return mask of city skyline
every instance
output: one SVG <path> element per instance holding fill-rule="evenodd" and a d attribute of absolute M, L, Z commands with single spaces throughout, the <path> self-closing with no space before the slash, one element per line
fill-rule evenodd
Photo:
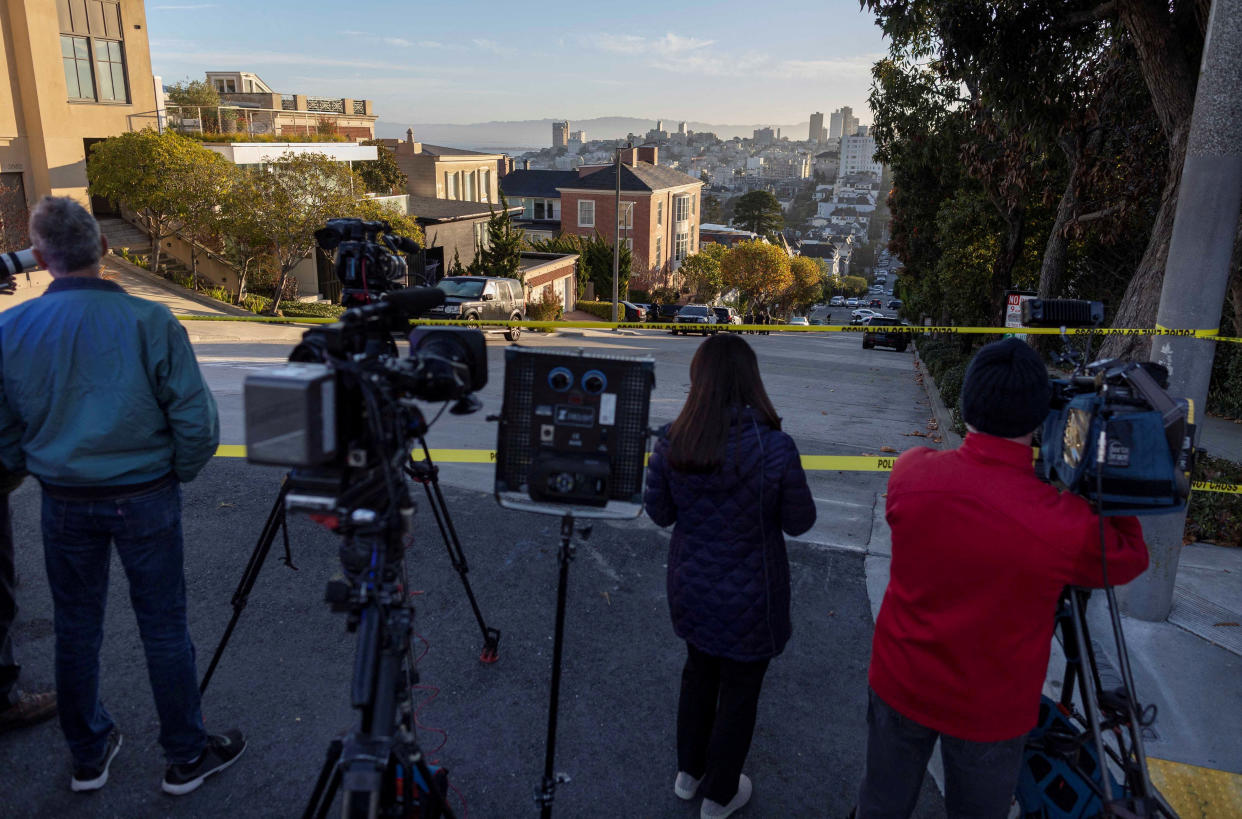
<path fill-rule="evenodd" d="M 353 16 L 342 18 L 338 5 L 320 1 L 273 0 L 259 5 L 232 0 L 192 2 L 154 0 L 146 5 L 153 68 L 166 84 L 202 79 L 207 70 L 254 71 L 280 92 L 372 99 L 382 121 L 455 124 L 548 118 L 585 120 L 605 116 L 633 116 L 720 123 L 791 125 L 806 121 L 812 111 L 850 106 L 866 117 L 871 65 L 885 53 L 880 31 L 854 1 L 785 0 L 779 18 L 791 24 L 760 27 L 736 25 L 755 12 L 737 0 L 723 0 L 706 16 L 701 9 L 679 9 L 640 0 L 628 7 L 625 21 L 560 0 L 543 5 L 539 16 L 513 17 L 510 5 L 481 0 L 454 9 L 453 19 L 423 26 L 407 4 L 381 0 L 353 4 Z"/>

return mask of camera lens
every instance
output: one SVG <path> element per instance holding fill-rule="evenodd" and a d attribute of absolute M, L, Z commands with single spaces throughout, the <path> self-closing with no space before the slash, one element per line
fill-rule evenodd
<path fill-rule="evenodd" d="M 550 372 L 548 376 L 548 381 L 551 388 L 556 391 L 561 392 L 567 391 L 573 383 L 572 373 L 567 368 L 561 367 L 557 367 Z"/>
<path fill-rule="evenodd" d="M 599 370 L 590 370 L 583 377 L 582 384 L 583 388 L 587 393 L 594 394 L 599 394 L 604 390 L 607 382 L 605 376 Z"/>

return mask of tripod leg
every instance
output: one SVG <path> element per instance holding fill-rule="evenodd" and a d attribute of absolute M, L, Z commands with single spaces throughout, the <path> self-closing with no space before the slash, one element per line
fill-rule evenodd
<path fill-rule="evenodd" d="M 326 816 L 328 810 L 335 796 L 340 780 L 339 762 L 343 746 L 341 740 L 335 739 L 329 745 L 327 755 L 303 815 L 303 819 L 322 818 Z"/>
<path fill-rule="evenodd" d="M 288 474 L 282 480 L 279 492 L 250 557 L 246 568 L 232 598 L 233 614 L 211 659 L 200 686 L 200 695 L 206 691 L 225 648 L 247 604 L 251 592 L 279 529 L 285 532 L 286 562 L 292 567 L 289 557 L 288 533 L 284 509 L 285 498 L 289 490 Z"/>
<path fill-rule="evenodd" d="M 407 472 L 416 480 L 423 484 L 430 507 L 445 544 L 452 565 L 459 575 L 469 602 L 483 637 L 483 646 L 479 661 L 489 664 L 498 661 L 499 630 L 489 627 L 486 623 L 468 578 L 469 567 L 461 543 L 454 526 L 438 480 L 438 467 L 432 462 L 425 438 L 422 442 L 425 460 L 407 466 Z"/>
<path fill-rule="evenodd" d="M 544 773 L 537 799 L 541 806 L 541 819 L 550 819 L 555 790 L 560 778 L 554 774 L 555 743 L 558 717 L 559 697 L 564 636 L 564 628 L 569 564 L 572 557 L 571 541 L 573 530 L 573 515 L 567 512 L 562 518 L 561 545 L 558 555 L 559 571 L 551 685 L 546 742 Z"/>
<path fill-rule="evenodd" d="M 1088 724 L 1088 728 L 1093 737 L 1098 757 L 1098 767 L 1102 803 L 1107 804 L 1113 800 L 1112 786 L 1108 765 L 1108 756 L 1100 724 L 1101 713 L 1097 695 L 1099 688 L 1098 674 L 1090 647 L 1084 615 L 1086 600 L 1089 592 L 1075 588 L 1071 593 L 1071 609 L 1075 638 L 1079 647 L 1081 666 L 1079 674 Z"/>

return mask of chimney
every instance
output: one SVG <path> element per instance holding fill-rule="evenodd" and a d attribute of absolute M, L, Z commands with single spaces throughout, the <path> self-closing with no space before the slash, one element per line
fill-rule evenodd
<path fill-rule="evenodd" d="M 647 145 L 637 148 L 637 161 L 647 162 L 653 165 L 658 165 L 658 146 L 654 145 Z"/>
<path fill-rule="evenodd" d="M 421 153 L 421 143 L 414 140 L 414 134 L 412 128 L 407 128 L 404 153 L 415 155 Z"/>
<path fill-rule="evenodd" d="M 625 148 L 620 149 L 620 159 L 622 163 L 631 166 L 635 165 L 639 158 L 639 152 L 643 149 L 639 148 L 638 149 L 628 146 Z"/>

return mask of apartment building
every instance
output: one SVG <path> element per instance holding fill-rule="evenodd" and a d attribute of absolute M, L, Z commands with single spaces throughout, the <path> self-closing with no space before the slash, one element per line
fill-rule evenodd
<path fill-rule="evenodd" d="M 412 129 L 407 129 L 406 140 L 385 139 L 380 142 L 393 151 L 398 165 L 407 176 L 407 192 L 413 196 L 482 203 L 498 203 L 498 179 L 502 170 L 507 170 L 509 158 L 501 154 L 492 154 L 422 143 L 415 140 Z"/>
<path fill-rule="evenodd" d="M 584 236 L 600 235 L 611 242 L 619 225 L 621 240 L 632 252 L 631 287 L 647 289 L 672 284 L 674 273 L 687 256 L 697 251 L 699 243 L 699 218 L 702 181 L 658 164 L 658 147 L 623 148 L 620 169 L 620 213 L 616 205 L 617 169 L 615 165 L 587 166 L 579 169 L 577 179 L 559 188 L 562 232 Z"/>
<path fill-rule="evenodd" d="M 70 196 L 92 206 L 97 215 L 108 208 L 107 202 L 88 202 L 86 160 L 90 144 L 130 130 L 132 122 L 157 110 L 157 88 L 151 70 L 145 10 L 142 0 L 8 0 L 0 6 L 0 87 L 6 93 L 0 94 L 0 222 L 0 250 L 24 239 L 28 208 L 44 194 Z"/>
<path fill-rule="evenodd" d="M 298 134 L 312 134 L 327 126 L 335 133 L 356 140 L 373 140 L 376 117 L 372 100 L 279 93 L 255 73 L 243 71 L 208 71 L 205 79 L 219 94 L 222 105 L 219 117 L 236 131 L 258 135 L 274 135 L 294 137 Z"/>
<path fill-rule="evenodd" d="M 875 159 L 876 142 L 873 136 L 856 134 L 851 136 L 845 136 L 841 138 L 840 167 L 839 172 L 841 176 L 863 173 L 873 174 L 878 178 L 882 173 L 882 164 Z"/>

